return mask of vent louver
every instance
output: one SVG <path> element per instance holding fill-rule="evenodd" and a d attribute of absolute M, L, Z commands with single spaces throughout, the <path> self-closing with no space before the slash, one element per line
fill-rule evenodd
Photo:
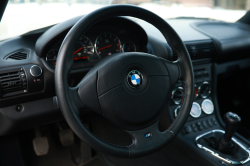
<path fill-rule="evenodd" d="M 216 48 L 214 44 L 215 43 L 210 42 L 209 43 L 203 44 L 185 44 L 190 56 L 192 60 L 197 59 L 208 58 L 212 58 L 216 53 Z M 173 50 L 173 59 L 176 60 L 178 59 L 177 53 Z"/>
<path fill-rule="evenodd" d="M 0 78 L 2 91 L 3 94 L 12 92 L 22 90 L 22 85 L 20 77 L 19 72 L 9 72 L 11 73 L 0 74 Z"/>
<path fill-rule="evenodd" d="M 0 73 L 0 79 L 1 91 L 1 95 L 2 97 L 6 97 L 14 95 L 23 93 L 25 92 L 24 89 L 27 89 L 27 82 L 25 73 L 22 68 L 21 71 L 19 67 L 19 69 L 14 69 Z"/>
<path fill-rule="evenodd" d="M 213 43 L 208 43 L 206 44 L 190 45 L 186 45 L 188 51 L 190 55 L 191 59 L 196 59 L 207 58 L 211 58 L 215 55 L 216 51 L 216 49 Z"/>
<path fill-rule="evenodd" d="M 17 51 L 13 53 L 12 53 L 5 58 L 5 60 L 23 60 L 28 58 L 28 51 L 26 50 L 21 50 Z"/>

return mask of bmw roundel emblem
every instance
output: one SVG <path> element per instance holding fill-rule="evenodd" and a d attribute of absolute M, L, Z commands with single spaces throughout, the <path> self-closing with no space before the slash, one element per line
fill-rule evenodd
<path fill-rule="evenodd" d="M 135 70 L 133 70 L 129 72 L 127 76 L 127 80 L 129 85 L 133 88 L 137 88 L 141 86 L 143 80 L 143 76 L 142 75 L 139 71 Z"/>

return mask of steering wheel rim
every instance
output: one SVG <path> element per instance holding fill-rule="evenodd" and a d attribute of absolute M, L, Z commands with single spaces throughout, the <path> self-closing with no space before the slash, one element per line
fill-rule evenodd
<path fill-rule="evenodd" d="M 184 125 L 188 117 L 192 105 L 194 89 L 193 79 L 194 81 L 193 70 L 191 60 L 185 46 L 178 35 L 167 22 L 155 14 L 145 9 L 130 5 L 114 5 L 99 9 L 85 16 L 81 19 L 73 26 L 64 39 L 59 51 L 55 73 L 55 82 L 56 92 L 60 108 L 66 120 L 71 128 L 78 136 L 92 147 L 98 151 L 109 155 L 124 158 L 144 156 L 157 150 L 172 140 L 178 133 Z M 162 72 L 163 77 L 160 78 L 168 88 L 161 86 L 164 92 L 162 96 L 166 95 L 166 98 L 161 97 L 161 103 L 166 104 L 170 94 L 170 88 L 176 83 L 179 78 L 183 83 L 184 93 L 179 113 L 167 130 L 163 132 L 157 131 L 158 127 L 158 119 L 162 110 L 158 109 L 156 113 L 152 111 L 154 114 L 150 113 L 146 119 L 139 119 L 144 122 L 140 124 L 129 125 L 125 118 L 125 123 L 116 122 L 132 136 L 133 142 L 131 146 L 120 146 L 109 143 L 94 135 L 83 124 L 79 116 L 79 110 L 84 107 L 89 107 L 98 113 L 104 115 L 104 112 L 109 119 L 113 120 L 108 113 L 112 108 L 102 104 L 100 98 L 104 93 L 100 95 L 97 92 L 99 88 L 95 86 L 100 79 L 100 73 L 105 82 L 105 76 L 106 66 L 113 66 L 117 63 L 122 65 L 124 62 L 132 60 L 131 64 L 140 64 L 135 67 L 141 67 L 140 69 L 145 71 L 145 74 L 152 83 L 153 79 L 157 80 L 158 78 L 156 73 Z M 73 59 L 72 55 L 73 49 L 78 37 L 99 21 L 113 16 L 130 16 L 139 18 L 152 24 L 162 33 L 168 43 L 177 54 L 179 58 L 174 63 L 155 56 L 143 53 L 121 53 L 121 55 L 110 56 L 104 59 L 95 66 L 91 70 L 76 87 L 71 88 L 68 84 L 68 77 L 73 64 Z M 146 69 L 149 65 L 144 65 L 141 61 L 147 63 L 151 62 L 158 71 L 150 68 Z M 145 86 L 144 90 L 137 94 L 132 94 L 132 96 L 146 93 L 149 88 Z M 136 89 L 133 90 L 127 89 L 131 93 L 137 93 Z M 105 97 L 105 102 L 110 103 L 109 97 Z M 146 138 L 144 134 L 151 134 L 151 138 Z M 94 94 L 87 98 L 85 94 Z M 123 89 L 126 84 L 123 81 Z M 145 121 L 151 121 L 147 125 Z M 104 88 L 104 89 L 109 85 L 105 84 Z M 155 87 L 150 85 L 154 91 Z M 146 99 L 149 99 L 147 94 Z M 155 81 L 158 83 L 162 81 Z M 112 90 L 113 86 L 108 92 Z M 167 101 L 162 103 L 163 100 Z M 116 114 L 120 114 L 118 111 Z"/>

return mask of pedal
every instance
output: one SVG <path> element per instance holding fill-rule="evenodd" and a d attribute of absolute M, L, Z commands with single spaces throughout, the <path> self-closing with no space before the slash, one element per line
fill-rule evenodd
<path fill-rule="evenodd" d="M 61 130 L 59 133 L 59 136 L 61 144 L 66 147 L 67 146 L 69 146 L 73 144 L 74 142 L 74 135 L 72 130 L 70 129 L 63 129 L 65 130 Z"/>
<path fill-rule="evenodd" d="M 35 130 L 35 134 L 36 138 L 33 139 L 33 147 L 35 152 L 37 156 L 42 156 L 47 154 L 49 150 L 49 145 L 47 137 L 41 137 L 41 133 L 39 128 L 36 128 Z"/>

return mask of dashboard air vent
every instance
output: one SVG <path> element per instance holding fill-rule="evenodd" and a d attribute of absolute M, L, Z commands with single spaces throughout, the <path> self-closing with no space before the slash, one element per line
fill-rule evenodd
<path fill-rule="evenodd" d="M 212 43 L 200 44 L 196 44 L 186 45 L 188 51 L 190 55 L 191 59 L 198 59 L 207 58 L 211 58 L 215 55 L 216 51 L 215 45 L 211 42 Z"/>
<path fill-rule="evenodd" d="M 17 51 L 13 53 L 12 53 L 5 58 L 5 60 L 22 60 L 27 59 L 28 55 L 28 51 L 26 50 L 20 50 L 18 51 Z"/>
<path fill-rule="evenodd" d="M 20 71 L 20 67 L 19 69 L 14 69 L 0 73 L 0 78 L 1 92 L 1 96 L 4 97 L 10 96 L 23 93 L 26 92 L 23 90 L 27 88 L 27 83 L 26 78 L 24 79 L 22 79 L 22 76 L 25 75 L 25 74 L 22 68 Z"/>
<path fill-rule="evenodd" d="M 216 48 L 213 42 L 209 42 L 209 43 L 200 44 L 196 43 L 197 44 L 191 44 L 187 43 L 185 44 L 190 56 L 192 60 L 196 59 L 211 58 L 216 54 Z M 173 59 L 176 60 L 178 59 L 177 53 L 173 50 Z"/>

